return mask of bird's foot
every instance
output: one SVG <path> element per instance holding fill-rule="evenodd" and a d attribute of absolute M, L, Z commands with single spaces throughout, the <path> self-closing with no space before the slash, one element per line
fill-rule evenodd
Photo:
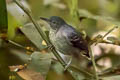
<path fill-rule="evenodd" d="M 91 61 L 91 60 L 90 56 L 87 56 L 90 54 L 87 54 L 84 52 L 83 51 L 81 55 L 88 60 Z"/>
<path fill-rule="evenodd" d="M 51 50 L 55 49 L 54 48 L 54 46 L 50 44 L 49 46 L 48 44 L 48 49 Z"/>
<path fill-rule="evenodd" d="M 65 66 L 64 71 L 66 71 L 70 65 L 72 61 L 72 57 L 71 57 L 67 64 Z"/>

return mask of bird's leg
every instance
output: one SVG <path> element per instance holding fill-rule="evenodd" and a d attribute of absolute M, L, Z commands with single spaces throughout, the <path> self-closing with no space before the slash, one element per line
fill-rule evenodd
<path fill-rule="evenodd" d="M 66 63 L 64 70 L 65 72 L 67 70 L 70 65 L 72 61 L 72 57 L 70 55 L 70 58 L 68 62 L 69 63 Z"/>

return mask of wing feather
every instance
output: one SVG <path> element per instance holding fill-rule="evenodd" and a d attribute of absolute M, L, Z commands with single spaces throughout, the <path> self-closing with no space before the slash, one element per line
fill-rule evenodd
<path fill-rule="evenodd" d="M 82 37 L 82 33 L 78 33 L 74 28 L 70 27 L 69 28 L 65 30 L 68 30 L 64 32 L 66 32 L 66 38 L 70 45 L 71 45 L 76 48 L 80 49 L 80 50 L 85 52 L 84 56 L 85 55 L 87 55 L 85 56 L 90 57 L 89 54 L 88 45 L 86 40 Z M 73 29 L 70 29 L 71 28 Z"/>

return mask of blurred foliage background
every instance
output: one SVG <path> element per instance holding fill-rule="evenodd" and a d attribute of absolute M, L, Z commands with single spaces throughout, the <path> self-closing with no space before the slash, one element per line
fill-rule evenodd
<path fill-rule="evenodd" d="M 38 23 L 42 26 L 44 31 L 48 30 L 44 25 L 43 27 L 44 22 L 40 21 L 39 17 L 44 17 L 48 18 L 51 16 L 59 16 L 63 18 L 68 23 L 73 26 L 80 31 L 85 31 L 87 35 L 91 37 L 91 38 L 97 35 L 98 34 L 104 35 L 108 30 L 112 28 L 116 25 L 120 26 L 120 0 L 19 0 L 26 8 L 32 12 L 32 14 Z M 2 39 L 0 39 L 0 79 L 2 80 L 22 80 L 23 76 L 21 78 L 16 73 L 10 71 L 9 66 L 16 65 L 21 65 L 29 62 L 28 61 L 28 60 L 31 55 L 28 55 L 29 53 L 33 55 L 33 62 L 31 62 L 29 67 L 32 67 L 32 69 L 36 69 L 35 71 L 40 73 L 41 75 L 46 77 L 47 80 L 73 80 L 71 76 L 67 73 L 63 73 L 61 67 L 60 63 L 51 62 L 51 58 L 50 60 L 51 55 L 41 55 L 37 54 L 37 55 L 27 51 L 26 50 L 12 44 L 8 43 L 7 43 Z M 45 47 L 42 42 L 41 37 L 39 39 L 37 33 L 34 28 L 28 28 L 28 26 L 33 26 L 27 15 L 22 11 L 22 9 L 17 6 L 13 0 L 0 0 L 0 35 L 2 38 L 6 38 L 20 44 L 21 45 L 27 47 L 32 47 L 36 51 L 40 50 L 40 49 Z M 116 65 L 119 65 L 120 55 L 120 49 L 119 45 L 105 44 L 100 43 L 96 46 L 92 46 L 92 49 L 95 56 L 101 56 L 97 61 L 99 68 L 98 67 L 98 72 L 102 72 L 101 71 L 112 67 Z M 113 36 L 119 40 L 120 38 L 120 30 L 118 29 L 114 31 L 108 36 Z M 120 76 L 116 76 L 118 77 L 110 77 L 104 79 L 106 80 L 119 80 Z M 44 60 L 39 60 L 40 57 L 45 58 L 43 57 L 48 57 Z M 85 17 L 86 18 L 81 20 L 81 17 Z M 45 80 L 40 77 L 39 80 Z M 19 28 L 19 27 L 22 27 L 21 32 Z M 39 63 L 45 63 L 43 64 L 36 65 Z M 47 53 L 45 52 L 38 52 L 41 53 Z M 38 55 L 40 56 L 38 57 L 34 57 Z M 11 79 L 11 77 L 15 78 Z M 34 80 L 36 79 L 32 79 L 30 80 Z M 30 72 L 33 73 L 33 71 Z M 36 34 L 36 39 L 35 37 Z M 48 67 L 43 67 L 46 66 Z"/>

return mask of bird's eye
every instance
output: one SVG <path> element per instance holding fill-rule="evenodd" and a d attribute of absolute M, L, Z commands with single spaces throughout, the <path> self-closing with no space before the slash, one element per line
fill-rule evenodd
<path fill-rule="evenodd" d="M 54 20 L 53 23 L 53 24 L 57 24 Z"/>

